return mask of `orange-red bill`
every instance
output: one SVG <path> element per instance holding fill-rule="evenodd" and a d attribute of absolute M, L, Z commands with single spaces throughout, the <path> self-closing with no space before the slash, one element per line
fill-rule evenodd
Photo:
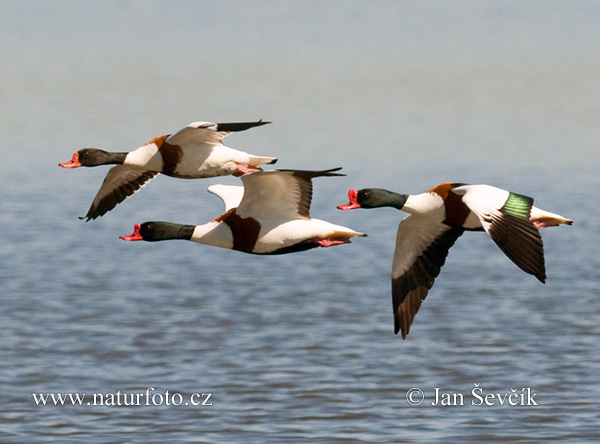
<path fill-rule="evenodd" d="M 80 162 L 79 161 L 79 153 L 75 152 L 73 155 L 71 160 L 67 162 L 61 163 L 58 165 L 64 168 L 75 168 L 80 167 L 82 166 Z"/>
<path fill-rule="evenodd" d="M 121 239 L 128 241 L 136 241 L 143 240 L 142 236 L 140 234 L 140 224 L 135 224 L 134 228 L 134 232 L 130 235 L 120 236 L 120 240 Z"/>
<path fill-rule="evenodd" d="M 349 190 L 348 195 L 350 202 L 347 204 L 338 206 L 337 208 L 341 210 L 349 210 L 353 209 L 360 208 L 360 204 L 357 201 L 357 194 L 356 190 L 353 189 Z"/>

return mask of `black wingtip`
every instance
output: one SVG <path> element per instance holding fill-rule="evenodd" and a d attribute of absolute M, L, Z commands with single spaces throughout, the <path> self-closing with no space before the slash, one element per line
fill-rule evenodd
<path fill-rule="evenodd" d="M 342 173 L 337 173 L 337 171 L 339 171 L 344 167 L 335 167 L 337 168 L 326 169 L 328 170 L 315 171 L 314 173 L 319 176 L 346 176 L 346 174 Z"/>
<path fill-rule="evenodd" d="M 397 335 L 400 331 L 402 339 L 405 340 L 407 335 L 407 332 L 403 331 L 401 331 L 400 320 L 399 316 L 396 313 L 394 316 L 394 334 Z"/>
<path fill-rule="evenodd" d="M 340 173 L 335 173 L 343 168 L 342 167 L 335 168 L 324 170 L 305 170 L 283 169 L 279 169 L 275 171 L 287 172 L 291 172 L 297 175 L 302 176 L 308 176 L 311 178 L 327 176 L 346 176 L 346 174 Z"/>
<path fill-rule="evenodd" d="M 238 132 L 246 130 L 251 128 L 268 124 L 273 123 L 269 121 L 263 121 L 262 119 L 256 122 L 247 122 L 225 123 L 217 123 L 217 131 L 222 132 L 220 131 L 227 132 Z"/>
<path fill-rule="evenodd" d="M 396 336 L 400 332 L 400 328 L 399 326 L 394 328 L 394 333 Z M 401 333 L 401 338 L 404 340 L 406 340 L 407 332 L 406 334 L 403 330 Z"/>

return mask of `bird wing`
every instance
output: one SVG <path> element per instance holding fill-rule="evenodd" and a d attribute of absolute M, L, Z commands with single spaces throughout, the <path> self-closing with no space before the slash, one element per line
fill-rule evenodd
<path fill-rule="evenodd" d="M 142 170 L 125 165 L 116 165 L 109 170 L 86 215 L 80 219 L 86 218 L 86 221 L 92 220 L 105 214 L 128 197 L 132 195 L 148 183 L 153 178 L 159 173 L 155 171 Z"/>
<path fill-rule="evenodd" d="M 342 168 L 336 168 L 323 171 L 279 170 L 261 172 L 243 175 L 241 179 L 244 184 L 244 194 L 241 202 L 235 213 L 242 217 L 253 217 L 257 219 L 279 219 L 283 220 L 310 219 L 310 208 L 312 197 L 312 178 L 323 176 L 339 176 L 344 175 L 333 172 Z"/>
<path fill-rule="evenodd" d="M 462 194 L 462 199 L 472 212 L 478 216 L 484 229 L 504 253 L 522 270 L 534 276 L 544 284 L 546 277 L 543 243 L 539 231 L 530 219 L 531 211 L 534 199 L 530 197 L 510 192 L 486 185 L 470 185 L 453 189 L 458 195 Z"/>
<path fill-rule="evenodd" d="M 238 207 L 242 199 L 244 192 L 244 186 L 232 185 L 215 184 L 208 187 L 208 191 L 222 199 L 222 200 L 225 205 L 225 212 L 229 211 L 230 209 Z"/>
<path fill-rule="evenodd" d="M 183 128 L 177 132 L 169 136 L 166 140 L 168 144 L 181 146 L 188 145 L 222 145 L 222 139 L 232 133 L 246 130 L 255 127 L 271 123 L 260 120 L 256 122 L 222 123 L 204 122 L 194 122 Z"/>
<path fill-rule="evenodd" d="M 402 221 L 398 228 L 395 251 L 392 268 L 392 297 L 394 317 L 394 330 L 396 334 L 400 331 L 404 340 L 409 331 L 412 323 L 417 312 L 445 262 L 449 250 L 459 236 L 465 231 L 461 228 L 453 227 L 434 221 L 422 216 L 412 215 Z"/>

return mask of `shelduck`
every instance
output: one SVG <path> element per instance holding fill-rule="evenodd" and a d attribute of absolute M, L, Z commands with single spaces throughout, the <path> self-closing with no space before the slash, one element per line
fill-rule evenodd
<path fill-rule="evenodd" d="M 189 179 L 204 178 L 228 175 L 241 175 L 246 173 L 262 171 L 259 165 L 276 163 L 277 158 L 256 156 L 224 146 L 221 139 L 232 133 L 271 123 L 260 120 L 256 122 L 228 123 L 198 122 L 191 123 L 174 134 L 158 136 L 131 152 L 109 152 L 94 148 L 85 148 L 74 153 L 70 161 L 58 164 L 65 168 L 90 167 L 109 164 L 117 164 L 110 169 L 84 218 L 88 221 L 103 215 L 144 186 L 159 173 L 174 177 Z"/>
<path fill-rule="evenodd" d="M 424 193 L 415 195 L 408 195 L 375 188 L 348 191 L 350 203 L 337 207 L 343 210 L 362 208 L 392 207 L 412 214 L 399 223 L 392 269 L 392 292 L 395 334 L 401 331 L 402 339 L 406 338 L 414 318 L 446 259 L 449 249 L 465 230 L 486 231 L 503 252 L 522 270 L 535 276 L 543 284 L 546 278 L 543 245 L 538 228 L 554 226 L 564 224 L 571 225 L 572 221 L 561 216 L 534 207 L 532 198 L 487 185 L 470 185 L 458 183 L 443 183 Z"/>
<path fill-rule="evenodd" d="M 197 226 L 158 221 L 136 224 L 132 234 L 121 238 L 128 241 L 157 241 L 175 239 L 183 239 L 227 249 L 231 249 L 254 254 L 282 254 L 348 243 L 352 237 L 367 235 L 345 227 L 310 217 L 309 213 L 312 197 L 312 179 L 316 177 L 344 175 L 335 172 L 342 168 L 321 171 L 277 170 L 247 174 L 242 177 L 243 187 L 218 185 L 209 186 L 209 191 L 221 198 L 225 204 L 226 212 L 208 223 Z"/>

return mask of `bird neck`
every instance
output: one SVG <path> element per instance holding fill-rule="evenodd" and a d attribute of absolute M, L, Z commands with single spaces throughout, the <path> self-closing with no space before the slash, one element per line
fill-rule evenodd
<path fill-rule="evenodd" d="M 394 192 L 382 189 L 370 189 L 368 190 L 364 190 L 368 192 L 368 199 L 365 199 L 365 202 L 361 202 L 361 206 L 365 208 L 390 207 L 402 210 L 406 202 L 410 195 L 396 193 Z"/>
<path fill-rule="evenodd" d="M 128 153 L 122 152 L 110 152 L 95 148 L 87 148 L 79 151 L 79 157 L 80 161 L 83 166 L 94 166 L 112 164 L 122 164 L 124 163 Z"/>
<path fill-rule="evenodd" d="M 390 192 L 389 198 L 389 202 L 387 206 L 389 206 L 397 209 L 400 210 L 404 209 L 404 207 L 407 201 L 410 196 L 409 195 Z"/>
<path fill-rule="evenodd" d="M 167 222 L 150 222 L 143 224 L 140 230 L 146 241 L 158 241 L 179 239 L 186 240 L 191 240 L 195 227 L 196 226 Z"/>

